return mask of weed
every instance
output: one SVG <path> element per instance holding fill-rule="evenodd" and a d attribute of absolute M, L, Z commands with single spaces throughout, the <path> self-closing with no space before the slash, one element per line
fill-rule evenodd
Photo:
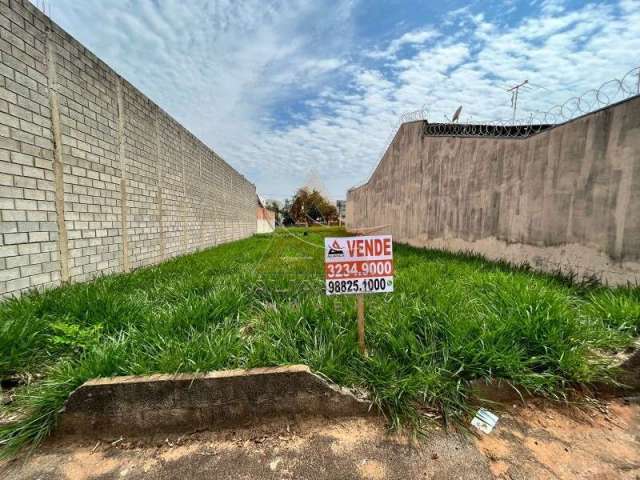
<path fill-rule="evenodd" d="M 101 277 L 91 282 L 27 294 L 0 304 L 0 375 L 40 373 L 43 379 L 18 390 L 14 406 L 25 413 L 24 419 L 0 429 L 1 455 L 9 455 L 29 444 L 36 444 L 54 428 L 58 411 L 70 392 L 89 378 L 116 375 L 187 372 L 304 363 L 339 384 L 366 389 L 394 427 L 422 425 L 424 407 L 436 409 L 449 419 L 460 418 L 469 409 L 469 380 L 502 378 L 534 393 L 560 399 L 573 385 L 610 379 L 610 368 L 596 352 L 625 348 L 640 331 L 640 289 L 633 287 L 609 289 L 590 282 L 577 284 L 568 276 L 535 273 L 528 265 L 511 266 L 503 262 L 488 262 L 479 256 L 395 246 L 396 293 L 367 296 L 367 358 L 358 354 L 353 296 L 328 297 L 324 295 L 323 266 L 323 236 L 344 234 L 343 230 L 314 228 L 304 237 L 300 229 L 283 230 L 220 246 L 126 274 Z"/>

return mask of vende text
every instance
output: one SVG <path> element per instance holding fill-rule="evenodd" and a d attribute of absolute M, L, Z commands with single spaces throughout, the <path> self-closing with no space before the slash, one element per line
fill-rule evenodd
<path fill-rule="evenodd" d="M 390 238 L 386 238 L 382 239 L 378 238 L 372 239 L 356 239 L 347 241 L 349 256 L 354 258 L 361 257 L 371 257 L 390 256 L 392 251 L 392 243 Z"/>

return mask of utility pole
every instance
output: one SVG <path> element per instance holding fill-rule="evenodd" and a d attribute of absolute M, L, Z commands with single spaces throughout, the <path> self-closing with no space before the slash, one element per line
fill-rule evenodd
<path fill-rule="evenodd" d="M 527 78 L 521 83 L 516 85 L 506 90 L 507 92 L 511 92 L 511 104 L 513 108 L 513 124 L 516 121 L 517 105 L 519 89 L 526 85 L 528 82 Z"/>

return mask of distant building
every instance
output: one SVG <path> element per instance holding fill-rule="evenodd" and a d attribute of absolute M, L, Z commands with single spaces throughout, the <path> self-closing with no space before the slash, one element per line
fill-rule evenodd
<path fill-rule="evenodd" d="M 340 224 L 342 224 L 345 222 L 346 214 L 346 200 L 337 200 L 336 203 L 336 207 L 338 212 L 338 216 Z"/>
<path fill-rule="evenodd" d="M 267 209 L 265 201 L 258 195 L 256 195 L 257 203 L 257 233 L 269 233 L 275 231 L 275 212 Z"/>

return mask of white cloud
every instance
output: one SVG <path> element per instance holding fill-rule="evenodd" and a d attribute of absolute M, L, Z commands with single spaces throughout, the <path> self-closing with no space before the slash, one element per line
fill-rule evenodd
<path fill-rule="evenodd" d="M 640 1 L 625 0 L 612 4 L 589 4 L 573 10 L 557 0 L 546 1 L 534 8 L 528 17 L 511 26 L 467 7 L 445 16 L 442 20 L 404 33 L 383 45 L 366 51 L 355 42 L 352 13 L 358 6 L 349 0 L 336 0 L 332 9 L 312 0 L 266 2 L 255 0 L 218 2 L 167 0 L 138 0 L 117 4 L 61 0 L 54 11 L 54 18 L 252 180 L 267 198 L 289 196 L 305 179 L 310 171 L 317 170 L 334 198 L 343 198 L 348 188 L 364 180 L 379 160 L 381 151 L 400 114 L 425 106 L 431 120 L 441 121 L 463 104 L 462 120 L 509 119 L 512 113 L 506 88 L 527 78 L 535 88 L 521 91 L 520 112 L 543 110 L 619 75 L 640 63 L 634 53 L 640 51 Z"/>
<path fill-rule="evenodd" d="M 418 45 L 422 45 L 429 40 L 432 40 L 439 36 L 439 33 L 431 29 L 417 30 L 405 33 L 400 37 L 391 41 L 385 50 L 375 50 L 368 53 L 367 55 L 372 58 L 383 58 L 390 59 L 394 58 L 404 45 L 410 45 L 414 46 Z"/>

